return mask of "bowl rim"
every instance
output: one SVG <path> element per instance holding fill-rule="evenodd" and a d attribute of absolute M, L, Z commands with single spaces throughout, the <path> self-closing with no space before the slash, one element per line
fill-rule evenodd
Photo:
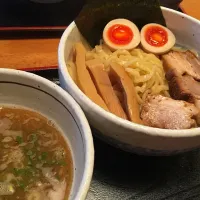
<path fill-rule="evenodd" d="M 45 87 L 56 91 L 62 98 L 66 100 L 71 108 L 73 108 L 73 111 L 75 114 L 72 113 L 72 117 L 74 114 L 75 119 L 78 119 L 79 123 L 79 128 L 81 131 L 83 139 L 86 153 L 85 156 L 85 163 L 83 176 L 81 181 L 80 186 L 78 189 L 78 193 L 75 195 L 74 199 L 77 200 L 83 200 L 86 198 L 90 185 L 92 179 L 94 164 L 94 150 L 93 139 L 90 127 L 86 117 L 80 106 L 78 104 L 67 92 L 57 85 L 49 80 L 35 74 L 29 72 L 18 70 L 12 69 L 0 68 L 0 75 L 4 74 L 6 75 L 19 77 L 19 79 L 29 79 L 31 84 L 32 83 L 36 83 L 44 85 Z M 26 85 L 32 85 L 30 84 L 26 83 L 28 84 Z M 13 81 L 8 81 L 11 82 Z"/>
<path fill-rule="evenodd" d="M 66 42 L 71 32 L 76 26 L 74 20 L 66 29 L 63 34 L 60 40 L 58 50 L 58 67 L 59 71 L 63 77 L 65 82 L 66 83 L 71 95 L 78 101 L 79 99 L 84 106 L 85 107 L 87 107 L 96 114 L 107 120 L 124 128 L 128 129 L 132 131 L 136 131 L 142 133 L 146 135 L 155 136 L 165 137 L 176 138 L 186 138 L 198 136 L 200 135 L 200 128 L 185 129 L 177 130 L 165 129 L 150 127 L 134 123 L 127 120 L 122 119 L 118 117 L 113 114 L 106 111 L 102 108 L 97 105 L 84 94 L 74 82 L 70 75 L 69 75 L 65 61 L 65 54 L 64 56 L 65 46 Z M 200 27 L 200 21 L 188 15 L 172 9 L 164 7 L 161 7 L 162 11 L 171 13 L 174 15 L 178 15 L 183 18 L 185 18 L 199 25 Z"/>

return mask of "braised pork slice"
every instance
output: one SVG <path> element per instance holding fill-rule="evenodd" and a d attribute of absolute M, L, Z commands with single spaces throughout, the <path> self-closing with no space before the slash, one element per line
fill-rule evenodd
<path fill-rule="evenodd" d="M 192 76 L 194 79 L 199 80 L 200 80 L 200 62 L 196 56 L 190 51 L 182 52 L 174 51 L 170 51 L 170 52 L 162 56 L 163 63 L 164 69 L 166 73 L 167 78 L 170 79 L 170 74 L 176 73 L 178 75 L 187 75 L 185 74 Z"/>
<path fill-rule="evenodd" d="M 168 82 L 169 84 L 169 91 L 172 98 L 178 100 L 183 100 L 192 103 L 200 110 L 200 82 L 197 81 L 192 77 L 188 75 L 183 76 L 179 76 L 173 75 L 175 76 L 172 76 L 170 81 Z M 200 112 L 196 119 L 197 120 L 197 124 L 200 125 Z"/>
<path fill-rule="evenodd" d="M 183 101 L 174 100 L 170 98 L 166 97 L 164 97 L 161 95 L 151 95 L 146 98 L 146 100 L 142 106 L 141 111 L 141 117 L 144 123 L 149 126 L 154 127 L 168 129 L 187 129 L 198 126 L 196 124 L 195 118 L 197 114 L 198 115 L 199 111 L 193 104 Z"/>
<path fill-rule="evenodd" d="M 175 76 L 172 76 L 169 82 L 170 94 L 172 98 L 179 100 L 183 100 L 187 101 L 194 104 L 196 99 L 200 99 L 200 82 L 197 81 L 192 77 L 188 75 L 180 76 L 173 75 Z"/>
<path fill-rule="evenodd" d="M 195 54 L 190 51 L 182 52 L 180 52 L 172 51 L 162 56 L 164 69 L 165 69 L 166 77 L 168 81 L 169 87 L 169 91 L 172 98 L 178 100 L 182 100 L 195 104 L 195 105 L 200 111 L 200 78 L 199 80 L 200 74 L 200 62 L 196 56 L 195 55 Z M 200 126 L 200 113 L 197 117 L 197 122 Z"/>

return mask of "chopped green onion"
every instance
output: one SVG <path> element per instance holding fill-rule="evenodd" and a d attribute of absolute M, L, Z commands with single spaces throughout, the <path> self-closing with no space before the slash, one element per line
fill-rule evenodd
<path fill-rule="evenodd" d="M 38 156 L 38 159 L 42 161 L 45 161 L 47 159 L 48 155 L 48 153 L 46 152 L 42 152 L 41 155 Z"/>
<path fill-rule="evenodd" d="M 25 189 L 26 185 L 25 185 L 24 181 L 20 180 L 17 180 L 17 186 L 21 188 L 21 189 Z"/>
<path fill-rule="evenodd" d="M 38 137 L 36 134 L 31 134 L 29 137 L 29 141 L 33 143 L 37 141 Z"/>
<path fill-rule="evenodd" d="M 56 164 L 57 165 L 64 166 L 68 165 L 67 164 L 65 160 L 59 160 L 61 161 L 57 161 Z"/>
<path fill-rule="evenodd" d="M 26 155 L 30 156 L 34 154 L 33 153 L 31 150 L 28 150 L 26 153 Z"/>
<path fill-rule="evenodd" d="M 23 143 L 23 138 L 21 136 L 17 136 L 16 138 L 16 142 L 19 144 Z"/>
<path fill-rule="evenodd" d="M 43 160 L 47 159 L 48 153 L 46 152 L 42 152 L 41 157 L 42 161 Z"/>
<path fill-rule="evenodd" d="M 24 168 L 19 168 L 21 169 L 15 168 L 13 170 L 13 174 L 17 176 L 34 176 L 35 174 L 35 172 L 33 168 L 31 167 L 28 167 Z"/>
<path fill-rule="evenodd" d="M 47 160 L 45 161 L 44 162 L 44 163 L 51 166 L 55 164 L 57 162 L 54 160 Z"/>
<path fill-rule="evenodd" d="M 21 172 L 19 169 L 15 168 L 13 170 L 13 174 L 16 176 L 20 176 Z"/>

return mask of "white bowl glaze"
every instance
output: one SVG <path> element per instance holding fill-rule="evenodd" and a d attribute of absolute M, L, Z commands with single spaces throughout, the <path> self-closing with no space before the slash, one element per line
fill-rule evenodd
<path fill-rule="evenodd" d="M 72 47 L 75 42 L 83 40 L 74 22 L 65 30 L 65 31 L 60 41 L 58 53 L 59 65 L 59 77 L 61 85 L 65 90 L 69 92 L 80 105 L 84 111 L 91 125 L 97 129 L 96 133 L 99 137 L 112 144 L 127 151 L 143 154 L 156 155 L 166 155 L 179 153 L 185 151 L 187 151 L 200 146 L 200 128 L 185 130 L 168 130 L 149 127 L 129 122 L 105 111 L 94 103 L 86 96 L 82 92 L 73 81 L 70 76 L 66 67 L 66 63 L 71 54 Z M 195 49 L 200 52 L 200 42 L 199 38 L 200 32 L 200 21 L 184 14 L 173 10 L 162 7 L 162 9 L 167 25 L 174 33 L 177 39 L 177 43 Z"/>
<path fill-rule="evenodd" d="M 0 105 L 14 105 L 31 109 L 36 111 L 44 115 L 48 118 L 53 120 L 57 125 L 70 147 L 74 164 L 74 175 L 72 188 L 70 196 L 70 200 L 84 200 L 88 192 L 93 171 L 94 155 L 93 141 L 91 131 L 89 125 L 85 116 L 78 104 L 74 100 L 74 99 L 61 88 L 48 80 L 36 75 L 22 71 L 7 69 L 0 69 Z"/>

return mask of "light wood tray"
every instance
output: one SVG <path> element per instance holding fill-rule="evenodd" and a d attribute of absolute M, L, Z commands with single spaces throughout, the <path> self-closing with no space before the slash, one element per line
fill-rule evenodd
<path fill-rule="evenodd" d="M 187 14 L 200 20 L 200 0 L 183 0 L 183 1 L 180 5 L 181 8 L 183 12 Z"/>
<path fill-rule="evenodd" d="M 32 38 L 34 39 L 6 39 L 0 40 L 0 67 L 3 68 L 22 69 L 27 70 L 48 69 L 57 68 L 58 63 L 57 60 L 57 54 L 59 42 L 60 38 L 44 38 L 36 39 Z"/>

